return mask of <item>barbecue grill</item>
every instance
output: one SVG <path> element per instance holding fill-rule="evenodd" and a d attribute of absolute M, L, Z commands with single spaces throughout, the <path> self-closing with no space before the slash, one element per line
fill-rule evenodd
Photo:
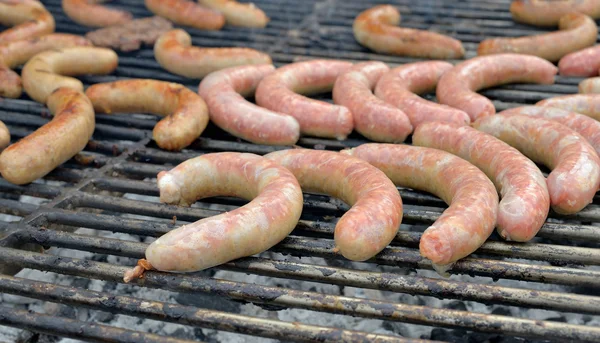
<path fill-rule="evenodd" d="M 348 206 L 334 199 L 319 194 L 306 194 L 301 222 L 291 235 L 268 252 L 197 273 L 181 274 L 146 272 L 145 277 L 124 286 L 122 274 L 143 256 L 149 240 L 183 224 L 227 211 L 246 203 L 242 200 L 223 197 L 204 199 L 188 209 L 159 203 L 155 175 L 203 152 L 233 151 L 263 154 L 282 148 L 246 143 L 210 125 L 200 138 L 186 150 L 177 153 L 160 150 L 150 138 L 157 116 L 139 115 L 98 115 L 95 134 L 84 151 L 42 179 L 26 186 L 15 186 L 0 178 L 1 237 L 0 244 L 0 325 L 26 330 L 5 330 L 17 342 L 49 342 L 53 335 L 97 342 L 141 342 L 236 341 L 276 339 L 283 341 L 324 342 L 405 342 L 437 340 L 481 342 L 600 341 L 600 198 L 576 215 L 564 217 L 552 213 L 536 239 L 526 244 L 504 242 L 495 234 L 474 254 L 456 263 L 449 278 L 440 278 L 417 250 L 421 234 L 447 206 L 434 196 L 407 189 L 400 190 L 405 205 L 403 225 L 393 244 L 368 263 L 352 263 L 333 251 L 333 227 Z M 333 58 L 356 61 L 381 60 L 392 65 L 415 61 L 411 58 L 377 55 L 358 45 L 352 36 L 353 17 L 374 3 L 394 3 L 403 15 L 401 26 L 440 31 L 463 41 L 468 57 L 474 57 L 478 42 L 487 37 L 528 35 L 543 32 L 513 22 L 508 11 L 510 1 L 409 1 L 310 0 L 302 1 L 263 0 L 255 1 L 272 19 L 266 29 L 225 28 L 215 32 L 184 28 L 192 35 L 194 46 L 246 46 L 269 52 L 277 66 L 304 59 Z M 120 54 L 119 66 L 113 75 L 81 77 L 86 85 L 126 78 L 151 78 L 182 83 L 196 92 L 199 82 L 166 73 L 154 59 L 151 46 L 139 51 Z M 557 77 L 555 85 L 510 85 L 483 91 L 500 110 L 520 104 L 531 104 L 548 97 L 577 92 L 578 78 Z M 48 121 L 47 108 L 24 97 L 0 100 L 0 119 L 7 124 L 15 142 Z M 344 141 L 303 137 L 297 145 L 315 149 L 339 150 L 366 142 L 357 134 Z M 59 0 L 42 1 L 55 16 L 58 32 L 83 34 L 90 30 L 76 24 L 64 15 Z M 135 17 L 151 16 L 140 1 L 111 1 L 111 5 L 131 11 Z"/>

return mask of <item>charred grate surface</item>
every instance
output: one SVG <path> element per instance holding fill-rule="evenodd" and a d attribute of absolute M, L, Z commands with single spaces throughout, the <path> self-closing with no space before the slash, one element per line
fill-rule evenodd
<path fill-rule="evenodd" d="M 438 277 L 419 254 L 418 243 L 422 233 L 447 207 L 439 199 L 421 192 L 400 189 L 405 205 L 404 222 L 394 242 L 373 260 L 354 264 L 333 252 L 333 227 L 348 206 L 336 200 L 317 194 L 306 194 L 302 219 L 294 233 L 268 252 L 204 271 L 187 275 L 152 272 L 132 285 L 122 285 L 122 276 L 153 239 L 182 224 L 224 212 L 245 204 L 243 200 L 221 197 L 205 199 L 188 209 L 159 203 L 155 175 L 191 157 L 210 152 L 235 151 L 263 154 L 283 148 L 248 144 L 211 125 L 192 146 L 178 154 L 160 150 L 151 140 L 151 131 L 159 118 L 148 114 L 124 115 L 98 115 L 95 135 L 83 152 L 42 179 L 26 186 L 15 186 L 0 178 L 0 255 L 0 289 L 2 300 L 0 324 L 58 336 L 101 342 L 245 341 L 249 339 L 315 342 L 406 342 L 418 340 L 532 342 L 549 340 L 600 342 L 600 198 L 579 214 L 567 217 L 552 214 L 536 239 L 528 244 L 506 243 L 495 235 L 473 255 L 457 263 L 448 279 Z M 355 42 L 350 28 L 357 13 L 381 1 L 366 3 L 357 0 L 295 1 L 263 0 L 255 1 L 272 19 L 266 29 L 225 28 L 217 33 L 186 28 L 197 46 L 247 46 L 269 52 L 277 65 L 310 58 L 335 58 L 359 61 L 374 59 L 398 65 L 415 59 L 373 54 Z M 496 36 L 517 36 L 543 32 L 538 29 L 514 23 L 508 11 L 509 1 L 392 1 L 402 12 L 402 26 L 444 32 L 462 40 L 471 58 L 480 39 Z M 114 75 L 81 77 L 85 85 L 125 78 L 151 78 L 179 82 L 196 91 L 199 82 L 171 74 L 159 68 L 150 46 L 135 52 L 120 55 L 120 64 Z M 580 79 L 559 77 L 555 85 L 510 85 L 485 91 L 499 109 L 530 103 L 559 94 L 575 93 Z M 47 108 L 24 97 L 0 100 L 0 119 L 9 126 L 14 141 L 26 136 L 49 120 Z M 343 142 L 307 137 L 297 143 L 308 148 L 338 150 L 367 142 L 356 133 Z M 55 16 L 58 32 L 83 34 L 91 30 L 71 22 L 63 13 L 59 0 L 42 1 Z M 142 17 L 151 15 L 140 1 L 124 0 L 109 3 Z"/>

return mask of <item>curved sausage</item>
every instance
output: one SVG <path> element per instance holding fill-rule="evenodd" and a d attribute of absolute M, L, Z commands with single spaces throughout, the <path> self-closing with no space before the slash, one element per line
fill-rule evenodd
<path fill-rule="evenodd" d="M 353 22 L 353 32 L 356 40 L 362 45 L 378 53 L 436 59 L 454 59 L 463 57 L 464 49 L 460 41 L 448 36 L 429 31 L 397 27 L 400 23 L 400 12 L 392 5 L 379 5 L 361 12 Z"/>
<path fill-rule="evenodd" d="M 199 94 L 206 101 L 210 114 L 211 120 L 219 127 L 235 136 L 257 144 L 278 145 L 293 145 L 298 141 L 300 134 L 300 126 L 294 118 L 288 115 L 274 112 L 255 105 L 247 101 L 244 97 L 252 96 L 259 82 L 267 75 L 276 70 L 272 64 L 234 67 L 212 73 L 202 80 L 199 87 Z"/>
<path fill-rule="evenodd" d="M 546 99 L 538 102 L 535 106 L 552 107 L 557 108 L 586 115 L 600 121 L 600 94 L 575 94 L 571 95 L 559 96 Z"/>
<path fill-rule="evenodd" d="M 314 60 L 289 64 L 278 69 L 273 73 L 265 77 L 258 85 L 255 96 L 258 105 L 274 111 L 291 115 L 299 122 L 301 133 L 320 137 L 335 138 L 339 140 L 344 140 L 353 128 L 353 120 L 351 112 L 345 107 L 307 98 L 303 96 L 331 91 L 337 77 L 352 66 L 350 62 L 331 60 Z"/>
<path fill-rule="evenodd" d="M 596 19 L 600 18 L 600 1 L 596 0 L 564 0 L 558 1 L 536 0 L 514 0 L 511 4 L 510 11 L 514 20 L 523 23 L 539 26 L 554 26 L 558 25 L 561 18 L 566 14 L 573 12 L 582 13 Z"/>
<path fill-rule="evenodd" d="M 581 81 L 578 86 L 579 93 L 586 94 L 600 93 L 600 77 L 596 77 L 592 78 L 589 78 Z"/>
<path fill-rule="evenodd" d="M 557 69 L 554 65 L 547 61 L 538 57 L 518 54 L 499 54 L 495 55 L 475 57 L 459 64 L 452 69 L 443 74 L 438 84 L 436 94 L 439 102 L 464 111 L 469 115 L 472 121 L 485 116 L 491 115 L 496 112 L 493 103 L 487 98 L 476 93 L 477 90 L 510 83 L 529 83 L 550 84 L 554 83 L 554 79 Z"/>
<path fill-rule="evenodd" d="M 10 144 L 10 133 L 8 128 L 1 120 L 0 122 L 0 152 Z"/>
<path fill-rule="evenodd" d="M 485 174 L 469 163 L 453 155 L 440 150 L 406 145 L 378 144 L 364 144 L 356 148 L 342 151 L 345 153 L 363 159 L 384 172 L 397 186 L 408 187 L 433 193 L 450 205 L 436 221 L 423 234 L 420 241 L 420 251 L 422 255 L 431 260 L 436 270 L 442 273 L 456 261 L 470 254 L 480 247 L 490 235 L 495 227 L 498 207 L 498 197 L 494 186 Z"/>
<path fill-rule="evenodd" d="M 95 117 L 93 108 L 88 98 L 79 91 L 67 88 L 58 88 L 47 98 L 47 105 L 54 118 L 48 123 L 44 125 L 28 136 L 11 145 L 0 154 L 0 172 L 5 179 L 14 184 L 26 184 L 44 176 L 61 164 L 65 162 L 83 150 L 92 136 L 95 126 Z"/>
<path fill-rule="evenodd" d="M 151 113 L 167 117 L 157 123 L 153 130 L 153 138 L 159 147 L 166 150 L 180 150 L 189 145 L 203 132 L 209 121 L 208 109 L 206 104 L 200 96 L 180 84 L 146 79 L 132 79 L 92 85 L 86 90 L 86 94 L 92 103 L 97 113 L 129 113 L 136 112 Z"/>
<path fill-rule="evenodd" d="M 40 37 L 36 37 L 18 41 L 11 42 L 0 46 L 0 97 L 17 98 L 21 96 L 22 91 L 21 77 L 11 69 L 26 62 L 38 53 L 48 50 L 79 46 L 90 46 L 91 42 L 83 37 L 75 35 L 57 33 L 55 34 L 50 34 Z"/>
<path fill-rule="evenodd" d="M 534 161 L 545 165 L 552 170 L 547 179 L 547 183 L 550 196 L 552 209 L 561 214 L 572 214 L 581 210 L 591 202 L 600 184 L 600 160 L 593 148 L 582 136 L 564 125 L 550 120 L 519 115 L 504 116 L 500 114 L 479 119 L 473 125 L 476 129 L 486 132 L 502 140 L 520 151 Z"/>
<path fill-rule="evenodd" d="M 39 1 L 29 0 L 18 1 L 4 0 L 0 0 L 0 25 L 13 26 L 13 27 L 4 31 L 0 32 L 0 44 L 4 44 L 12 41 L 16 41 L 41 36 L 55 31 L 55 22 L 53 17 Z"/>
<path fill-rule="evenodd" d="M 559 62 L 558 66 L 560 75 L 567 76 L 571 76 L 586 77 L 598 75 L 598 72 L 600 68 L 600 45 L 596 45 L 585 49 L 571 53 L 563 57 Z"/>
<path fill-rule="evenodd" d="M 62 8 L 66 15 L 75 22 L 83 26 L 96 27 L 104 27 L 116 25 L 121 25 L 131 21 L 133 17 L 131 13 L 121 10 L 113 9 L 97 4 L 105 1 L 103 0 L 62 0 Z"/>
<path fill-rule="evenodd" d="M 435 103 L 421 98 L 418 94 L 434 92 L 439 80 L 443 74 L 453 68 L 452 64 L 441 61 L 428 61 L 405 64 L 395 68 L 381 77 L 375 89 L 375 95 L 390 104 L 400 109 L 407 114 L 414 128 L 426 121 L 443 121 L 452 122 L 463 125 L 468 125 L 470 121 L 469 115 L 463 111 L 444 105 Z"/>
<path fill-rule="evenodd" d="M 191 38 L 189 34 L 183 30 L 179 29 L 175 29 L 167 32 L 161 35 L 156 42 L 154 46 L 154 52 L 157 62 L 165 69 L 172 73 L 187 77 L 200 79 L 212 72 L 230 67 L 237 66 L 255 64 L 271 64 L 272 61 L 269 55 L 254 49 L 246 48 L 203 48 L 191 46 Z"/>
<path fill-rule="evenodd" d="M 251 201 L 240 208 L 182 226 L 162 236 L 148 246 L 145 253 L 149 266 L 162 271 L 193 272 L 219 265 L 238 258 L 253 255 L 267 250 L 285 238 L 295 227 L 299 220 L 303 205 L 303 195 L 297 180 L 287 169 L 268 159 L 252 154 L 244 153 L 225 152 L 207 154 L 185 161 L 169 171 L 160 171 L 157 182 L 160 192 L 160 201 L 164 203 L 188 206 L 202 198 L 217 196 L 235 196 Z M 138 267 L 126 273 L 124 279 L 126 283 L 139 276 L 143 270 Z"/>
<path fill-rule="evenodd" d="M 290 170 L 298 180 L 304 191 L 324 193 L 340 199 L 352 207 L 339 220 L 336 225 L 334 235 L 336 247 L 344 257 L 354 261 L 364 261 L 374 256 L 386 247 L 394 238 L 400 226 L 403 213 L 402 201 L 396 188 L 384 173 L 363 160 L 335 152 L 304 149 L 293 149 L 270 153 L 264 156 L 279 163 Z"/>
<path fill-rule="evenodd" d="M 264 28 L 268 23 L 270 19 L 262 10 L 252 3 L 242 3 L 232 0 L 198 0 L 200 4 L 220 12 L 224 15 L 226 23 L 233 26 L 257 28 Z"/>
<path fill-rule="evenodd" d="M 565 55 L 591 46 L 595 44 L 598 33 L 598 28 L 595 22 L 589 16 L 578 13 L 570 13 L 561 17 L 559 24 L 559 31 L 545 34 L 515 38 L 500 38 L 486 39 L 479 44 L 477 51 L 478 55 L 486 55 L 502 53 L 517 53 L 537 56 L 553 62 L 560 60 Z"/>
<path fill-rule="evenodd" d="M 545 221 L 550 208 L 550 198 L 545 178 L 537 166 L 530 160 L 513 147 L 486 133 L 478 131 L 468 126 L 459 126 L 453 123 L 431 122 L 418 126 L 412 137 L 413 144 L 447 151 L 471 163 L 485 173 L 489 179 L 493 182 L 501 196 L 501 200 L 498 207 L 497 224 L 497 232 L 506 240 L 522 242 L 528 241 L 535 236 Z"/>
<path fill-rule="evenodd" d="M 83 84 L 77 79 L 63 75 L 73 76 L 87 74 L 101 75 L 108 74 L 114 71 L 118 64 L 118 55 L 112 50 L 104 48 L 90 47 L 73 47 L 59 50 L 47 51 L 38 54 L 28 61 L 22 71 L 22 75 L 23 87 L 28 95 L 34 100 L 41 103 L 45 103 L 48 96 L 56 89 L 60 87 L 68 87 L 83 92 Z"/>
<path fill-rule="evenodd" d="M 192 1 L 182 0 L 145 0 L 144 3 L 148 10 L 177 24 L 205 30 L 219 30 L 225 25 L 225 17 L 221 13 L 201 6 Z"/>
<path fill-rule="evenodd" d="M 413 129 L 408 117 L 403 111 L 390 105 L 373 95 L 372 91 L 381 76 L 389 72 L 389 68 L 385 63 L 376 61 L 357 64 L 342 74 L 336 79 L 333 89 L 333 102 L 346 107 L 351 111 L 355 129 L 364 136 L 374 141 L 397 143 L 403 142 Z"/>

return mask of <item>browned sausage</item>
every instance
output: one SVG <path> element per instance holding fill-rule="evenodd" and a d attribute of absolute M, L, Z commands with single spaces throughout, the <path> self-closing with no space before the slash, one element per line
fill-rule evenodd
<path fill-rule="evenodd" d="M 32 0 L 24 0 L 20 1 L 8 0 L 0 0 L 0 25 L 14 26 L 0 33 L 0 44 L 4 44 L 10 42 L 40 36 L 54 32 L 55 26 L 55 22 L 53 17 L 45 8 L 42 3 Z"/>
<path fill-rule="evenodd" d="M 573 12 L 578 12 L 590 16 L 595 19 L 600 18 L 600 1 L 596 0 L 562 0 L 558 1 L 536 0 L 516 0 L 511 3 L 510 10 L 515 21 L 538 26 L 555 26 L 559 24 L 560 18 L 566 14 Z"/>
<path fill-rule="evenodd" d="M 226 23 L 233 26 L 247 27 L 262 28 L 266 26 L 269 21 L 269 17 L 259 8 L 254 3 L 240 3 L 234 0 L 198 0 L 199 3 L 205 6 L 220 12 L 225 16 Z"/>
<path fill-rule="evenodd" d="M 145 5 L 149 10 L 155 14 L 170 20 L 177 24 L 207 30 L 220 30 L 225 23 L 225 17 L 221 13 L 201 6 L 192 1 L 182 0 L 145 0 Z"/>
<path fill-rule="evenodd" d="M 104 27 L 123 24 L 131 21 L 133 17 L 132 14 L 126 11 L 111 9 L 98 4 L 105 0 L 62 0 L 62 8 L 67 16 L 80 25 L 94 27 Z"/>

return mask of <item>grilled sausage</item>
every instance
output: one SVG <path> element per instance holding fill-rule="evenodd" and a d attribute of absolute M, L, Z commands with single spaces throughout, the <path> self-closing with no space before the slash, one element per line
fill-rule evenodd
<path fill-rule="evenodd" d="M 451 154 L 434 149 L 404 145 L 380 144 L 365 144 L 342 152 L 363 159 L 384 172 L 397 186 L 413 188 L 433 193 L 450 205 L 431 227 L 424 232 L 420 241 L 420 251 L 422 255 L 431 260 L 434 266 L 441 274 L 456 261 L 472 253 L 482 245 L 495 228 L 498 206 L 498 197 L 494 186 L 485 174 L 469 163 Z"/>
<path fill-rule="evenodd" d="M 552 209 L 561 214 L 572 214 L 581 210 L 591 202 L 600 184 L 600 160 L 593 148 L 582 136 L 564 125 L 550 120 L 520 115 L 496 115 L 483 118 L 472 124 L 477 129 L 488 133 L 504 141 L 517 149 L 534 161 L 545 165 L 552 170 L 547 179 Z"/>
<path fill-rule="evenodd" d="M 96 27 L 104 27 L 116 25 L 121 25 L 131 21 L 133 17 L 131 13 L 121 10 L 111 9 L 98 4 L 105 0 L 62 0 L 62 8 L 66 15 L 75 22 L 83 26 Z"/>
<path fill-rule="evenodd" d="M 339 76 L 335 82 L 333 89 L 333 99 L 335 103 L 347 107 L 352 113 L 355 129 L 364 136 L 374 141 L 397 143 L 403 142 L 411 132 L 413 128 L 406 114 L 401 110 L 390 105 L 373 95 L 372 91 L 380 78 L 390 70 L 384 62 L 365 62 L 357 64 Z"/>
<path fill-rule="evenodd" d="M 552 107 L 557 108 L 586 115 L 600 121 L 600 94 L 576 94 L 574 95 L 568 95 L 549 98 L 538 102 L 535 106 Z"/>
<path fill-rule="evenodd" d="M 275 70 L 274 65 L 266 64 L 264 65 L 233 67 L 209 74 L 200 84 L 198 93 L 206 101 L 210 114 L 211 120 L 219 127 L 235 136 L 257 144 L 278 145 L 293 145 L 298 141 L 300 133 L 300 126 L 294 118 L 288 115 L 274 112 L 255 105 L 247 101 L 244 97 L 252 96 L 259 82 L 267 75 Z"/>
<path fill-rule="evenodd" d="M 200 6 L 192 1 L 182 0 L 144 0 L 146 8 L 155 14 L 163 17 L 177 24 L 205 30 L 219 30 L 225 25 L 225 18 L 222 13 Z"/>
<path fill-rule="evenodd" d="M 56 89 L 60 87 L 68 87 L 83 92 L 83 84 L 77 79 L 63 75 L 75 76 L 76 75 L 90 74 L 101 75 L 108 74 L 115 70 L 118 64 L 118 55 L 112 50 L 104 48 L 90 47 L 73 47 L 60 50 L 47 51 L 37 54 L 27 62 L 22 71 L 22 76 L 23 86 L 27 94 L 34 100 L 41 103 L 45 103 L 48 96 Z"/>
<path fill-rule="evenodd" d="M 343 215 L 336 224 L 334 235 L 336 248 L 346 258 L 356 261 L 363 261 L 373 257 L 390 243 L 398 231 L 402 218 L 402 201 L 398 192 L 393 183 L 381 171 L 362 160 L 335 152 L 304 149 L 294 149 L 270 153 L 264 156 L 275 161 L 287 168 L 295 175 L 304 191 L 324 193 L 339 198 L 351 206 L 350 210 Z"/>
<path fill-rule="evenodd" d="M 584 80 L 579 83 L 578 87 L 579 93 L 587 94 L 594 93 L 600 93 L 600 77 L 596 77 L 592 78 L 589 78 Z"/>
<path fill-rule="evenodd" d="M 5 124 L 1 121 L 0 122 L 0 152 L 10 144 L 10 134 L 9 130 Z"/>
<path fill-rule="evenodd" d="M 497 224 L 497 230 L 500 235 L 507 240 L 525 242 L 533 238 L 546 220 L 550 206 L 550 199 L 545 179 L 542 173 L 534 163 L 515 149 L 498 139 L 486 133 L 478 131 L 468 126 L 459 126 L 453 123 L 431 122 L 418 126 L 412 137 L 413 144 L 447 151 L 468 161 L 483 171 L 494 184 L 501 197 L 498 209 Z"/>
<path fill-rule="evenodd" d="M 558 25 L 561 18 L 566 14 L 573 12 L 582 13 L 596 19 L 600 18 L 600 1 L 596 0 L 564 0 L 558 1 L 536 0 L 516 0 L 511 3 L 510 11 L 514 20 L 523 23 L 539 26 L 554 26 Z"/>
<path fill-rule="evenodd" d="M 33 0 L 24 0 L 20 1 L 8 0 L 0 0 L 0 25 L 14 26 L 0 33 L 0 44 L 4 44 L 12 41 L 16 41 L 41 36 L 55 31 L 55 22 L 53 17 L 45 8 L 41 2 Z"/>
<path fill-rule="evenodd" d="M 78 46 L 87 46 L 91 45 L 90 41 L 80 36 L 68 34 L 50 34 L 40 37 L 36 37 L 8 43 L 0 46 L 0 97 L 17 98 L 21 96 L 22 91 L 21 77 L 11 69 L 17 66 L 25 63 L 34 56 L 39 53 L 47 50 L 64 48 Z"/>
<path fill-rule="evenodd" d="M 53 120 L 39 128 L 35 132 L 6 148 L 0 155 L 0 172 L 5 179 L 14 184 L 26 184 L 46 175 L 55 168 L 83 150 L 92 136 L 95 126 L 94 110 L 88 98 L 79 91 L 67 88 L 60 88 L 51 93 L 47 100 L 47 106 L 54 115 Z"/>
<path fill-rule="evenodd" d="M 265 77 L 258 85 L 255 96 L 258 105 L 274 111 L 291 115 L 299 122 L 301 133 L 321 137 L 344 139 L 350 134 L 353 128 L 353 120 L 351 112 L 345 107 L 311 99 L 301 95 L 309 95 L 331 91 L 337 77 L 352 66 L 350 62 L 331 60 L 315 60 L 289 64 L 278 69 L 273 73 Z"/>
<path fill-rule="evenodd" d="M 435 91 L 437 85 L 439 80 L 444 73 L 453 68 L 452 64 L 441 61 L 429 61 L 406 64 L 395 68 L 381 77 L 375 89 L 375 95 L 390 104 L 400 109 L 407 114 L 413 127 L 416 127 L 422 123 L 428 121 L 443 121 L 452 122 L 463 125 L 468 125 L 470 121 L 469 115 L 463 111 L 444 105 L 435 103 L 424 99 L 417 95 Z"/>
<path fill-rule="evenodd" d="M 190 78 L 196 78 L 200 79 L 212 72 L 230 67 L 237 66 L 255 64 L 270 64 L 272 61 L 269 55 L 253 49 L 247 48 L 203 48 L 191 46 L 191 38 L 189 34 L 183 30 L 179 29 L 175 29 L 167 32 L 160 36 L 154 47 L 154 52 L 156 60 L 162 67 L 170 72 Z"/>
<path fill-rule="evenodd" d="M 91 101 L 97 113 L 127 113 L 136 112 L 151 113 L 167 117 L 157 123 L 153 130 L 153 138 L 159 147 L 166 150 L 180 150 L 189 145 L 203 132 L 209 121 L 208 109 L 203 99 L 192 91 L 179 84 L 147 79 L 133 79 L 93 85 L 86 90 L 86 94 Z"/>
<path fill-rule="evenodd" d="M 499 54 L 495 55 L 476 57 L 461 63 L 442 75 L 437 87 L 436 95 L 439 102 L 464 111 L 469 115 L 472 121 L 495 113 L 495 108 L 492 102 L 483 96 L 474 92 L 478 90 L 504 84 L 520 82 L 546 84 L 553 84 L 557 68 L 549 62 L 538 57 L 518 54 Z"/>
<path fill-rule="evenodd" d="M 464 49 L 460 41 L 448 36 L 429 31 L 397 27 L 400 23 L 400 12 L 394 7 L 390 5 L 379 5 L 361 12 L 354 21 L 353 26 L 354 37 L 360 44 L 378 53 L 437 59 L 450 59 L 463 57 Z"/>
<path fill-rule="evenodd" d="M 265 27 L 269 21 L 269 17 L 259 8 L 254 3 L 242 3 L 232 0 L 197 0 L 200 4 L 220 12 L 224 15 L 226 23 L 233 26 L 260 28 Z"/>
<path fill-rule="evenodd" d="M 582 50 L 571 53 L 563 57 L 559 62 L 558 66 L 560 75 L 567 76 L 571 76 L 586 77 L 598 75 L 598 71 L 600 68 L 600 45 L 596 45 Z"/>
<path fill-rule="evenodd" d="M 477 51 L 478 55 L 486 55 L 502 53 L 514 53 L 532 55 L 540 57 L 553 62 L 560 60 L 565 55 L 591 46 L 595 44 L 598 33 L 598 28 L 595 22 L 589 16 L 578 13 L 569 13 L 560 18 L 559 25 L 559 31 L 550 33 L 531 36 L 515 38 L 500 38 L 486 39 L 480 43 Z"/>

